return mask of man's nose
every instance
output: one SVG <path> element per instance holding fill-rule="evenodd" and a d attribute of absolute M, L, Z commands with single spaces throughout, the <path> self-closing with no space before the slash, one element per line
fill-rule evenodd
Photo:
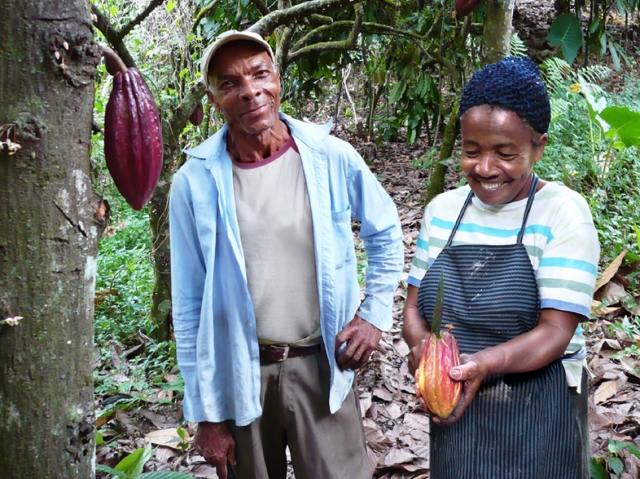
<path fill-rule="evenodd" d="M 260 90 L 255 82 L 251 80 L 246 80 L 248 81 L 243 82 L 242 86 L 241 97 L 246 100 L 251 100 L 260 94 Z"/>

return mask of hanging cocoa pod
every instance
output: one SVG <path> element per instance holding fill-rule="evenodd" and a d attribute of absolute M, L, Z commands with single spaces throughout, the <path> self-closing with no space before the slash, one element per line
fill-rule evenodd
<path fill-rule="evenodd" d="M 447 418 L 454 410 L 460 398 L 462 387 L 462 382 L 452 380 L 449 375 L 449 371 L 460 364 L 458 341 L 450 332 L 445 330 L 440 335 L 432 334 L 424 344 L 421 359 L 415 374 L 416 384 L 420 394 L 426 405 L 431 412 L 442 418 Z"/>
<path fill-rule="evenodd" d="M 456 4 L 455 6 L 457 14 L 462 15 L 467 15 L 471 13 L 480 2 L 480 0 L 456 0 Z"/>
<path fill-rule="evenodd" d="M 193 125 L 198 126 L 203 122 L 204 116 L 204 112 L 202 102 L 199 102 L 189 118 L 189 120 Z"/>
<path fill-rule="evenodd" d="M 125 71 L 117 72 L 114 76 L 113 88 L 105 112 L 104 152 L 108 169 L 119 191 L 131 207 L 137 210 L 142 209 L 151 196 L 159 179 L 163 162 L 163 148 L 161 124 L 154 100 L 138 69 L 130 68 Z"/>

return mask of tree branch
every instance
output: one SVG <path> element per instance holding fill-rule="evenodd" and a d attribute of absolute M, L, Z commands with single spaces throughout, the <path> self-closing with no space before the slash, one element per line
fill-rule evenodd
<path fill-rule="evenodd" d="M 291 27 L 285 27 L 281 36 L 278 47 L 276 51 L 276 63 L 278 66 L 280 73 L 283 74 L 288 64 L 287 60 L 288 54 L 291 48 L 291 44 L 293 37 L 295 33 L 295 25 Z"/>
<path fill-rule="evenodd" d="M 133 28 L 139 24 L 146 18 L 159 6 L 165 1 L 163 0 L 151 0 L 150 4 L 147 7 L 143 12 L 119 30 L 117 34 L 120 39 L 123 39 Z"/>
<path fill-rule="evenodd" d="M 307 17 L 311 14 L 316 13 L 326 13 L 326 12 L 362 2 L 364 0 L 313 0 L 284 9 L 272 12 L 262 18 L 246 30 L 266 36 L 270 35 L 277 27 L 288 24 L 299 18 Z"/>
<path fill-rule="evenodd" d="M 251 1 L 256 8 L 263 16 L 267 16 L 270 12 L 268 8 L 265 3 L 261 0 L 251 0 Z"/>
<path fill-rule="evenodd" d="M 210 4 L 205 7 L 197 14 L 193 24 L 192 31 L 195 32 L 197 27 L 202 20 L 208 15 L 210 11 L 214 9 L 220 2 L 220 0 L 213 0 Z"/>
<path fill-rule="evenodd" d="M 124 44 L 123 39 L 119 36 L 117 31 L 111 25 L 108 18 L 94 5 L 92 5 L 92 12 L 96 17 L 97 21 L 95 23 L 96 28 L 104 35 L 107 41 L 111 44 L 113 48 L 118 54 L 127 67 L 131 68 L 136 66 L 135 62 Z"/>
<path fill-rule="evenodd" d="M 197 105 L 203 98 L 205 94 L 206 88 L 202 81 L 198 81 L 186 94 L 180 104 L 174 109 L 164 111 L 163 132 L 163 142 L 165 147 L 176 148 L 179 140 L 179 136 L 186 126 L 188 119 L 195 109 Z M 165 159 L 167 160 L 173 157 L 173 154 L 168 154 L 165 150 Z"/>
<path fill-rule="evenodd" d="M 286 56 L 286 63 L 282 68 L 283 72 L 288 64 L 290 64 L 302 57 L 308 55 L 312 52 L 316 52 L 334 50 L 344 50 L 355 49 L 357 46 L 357 39 L 363 24 L 364 10 L 360 3 L 354 5 L 356 16 L 355 21 L 352 22 L 352 28 L 348 39 L 340 41 L 334 41 L 322 42 L 306 46 L 299 49 Z"/>
<path fill-rule="evenodd" d="M 368 34 L 377 34 L 406 37 L 414 39 L 423 42 L 425 38 L 406 30 L 401 30 L 382 24 L 370 22 L 363 22 L 361 32 Z M 350 20 L 336 21 L 329 25 L 324 25 L 317 28 L 307 34 L 297 41 L 292 48 L 294 51 L 300 49 L 316 36 L 318 36 L 333 29 L 342 31 L 353 30 L 354 21 Z"/>

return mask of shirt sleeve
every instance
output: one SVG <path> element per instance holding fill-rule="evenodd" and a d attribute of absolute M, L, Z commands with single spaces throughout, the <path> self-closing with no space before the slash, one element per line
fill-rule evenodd
<path fill-rule="evenodd" d="M 541 308 L 551 308 L 576 313 L 585 319 L 589 319 L 600 251 L 597 235 L 586 200 L 576 194 L 563 203 L 559 210 L 551 230 L 552 236 L 545 247 L 538 267 L 537 278 L 540 294 Z"/>
<path fill-rule="evenodd" d="M 415 253 L 407 280 L 407 283 L 414 286 L 419 287 L 422 280 L 429 266 L 429 240 L 430 236 L 429 232 L 430 220 L 431 217 L 429 208 L 428 206 L 425 210 L 418 237 L 417 237 Z"/>
<path fill-rule="evenodd" d="M 184 416 L 191 421 L 198 422 L 206 419 L 200 397 L 197 370 L 197 340 L 206 272 L 204 261 L 198 238 L 191 196 L 187 179 L 178 172 L 175 176 L 172 184 L 170 198 L 170 232 L 172 299 L 172 314 L 178 362 L 185 383 L 184 402 Z"/>
<path fill-rule="evenodd" d="M 402 231 L 396 207 L 387 193 L 361 157 L 350 145 L 346 144 L 345 149 L 348 155 L 349 169 L 347 176 L 349 199 L 352 211 L 352 218 L 361 222 L 359 237 L 363 240 L 367 257 L 366 281 L 363 301 L 359 310 L 360 316 L 381 330 L 389 330 L 392 325 L 392 313 L 393 299 L 404 265 L 404 246 L 402 240 Z"/>

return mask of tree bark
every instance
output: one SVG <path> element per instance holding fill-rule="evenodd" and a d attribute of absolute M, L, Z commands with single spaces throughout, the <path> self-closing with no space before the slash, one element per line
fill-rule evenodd
<path fill-rule="evenodd" d="M 192 112 L 205 93 L 205 88 L 203 82 L 198 82 L 187 94 L 182 104 L 176 108 L 172 106 L 168 109 L 163 109 L 163 131 L 164 161 L 160 179 L 149 201 L 149 219 L 152 232 L 152 248 L 154 267 L 154 283 L 150 316 L 154 327 L 151 336 L 158 341 L 165 341 L 171 339 L 171 271 L 168 210 L 170 185 L 174 174 L 180 165 L 179 133 L 183 131 Z"/>
<path fill-rule="evenodd" d="M 442 144 L 440 150 L 438 161 L 435 166 L 425 193 L 425 206 L 436 196 L 444 191 L 445 178 L 448 167 L 442 161 L 451 157 L 455 146 L 455 141 L 460 130 L 458 111 L 459 105 L 457 101 L 453 107 L 447 123 L 444 129 Z"/>
<path fill-rule="evenodd" d="M 9 137 L 22 147 L 11 156 L 5 146 L 0 153 L 0 321 L 11 316 L 24 317 L 16 326 L 0 325 L 0 476 L 10 478 L 88 479 L 94 476 L 95 427 L 92 371 L 93 349 L 93 304 L 98 245 L 109 208 L 92 190 L 90 179 L 90 147 L 94 93 L 94 75 L 100 56 L 92 34 L 89 0 L 5 0 L 0 6 L 0 63 L 3 67 L 0 77 L 0 126 L 11 125 Z"/>
<path fill-rule="evenodd" d="M 515 0 L 496 0 L 487 2 L 483 35 L 483 39 L 486 50 L 483 61 L 484 65 L 494 63 L 509 55 L 512 30 L 512 23 Z"/>

